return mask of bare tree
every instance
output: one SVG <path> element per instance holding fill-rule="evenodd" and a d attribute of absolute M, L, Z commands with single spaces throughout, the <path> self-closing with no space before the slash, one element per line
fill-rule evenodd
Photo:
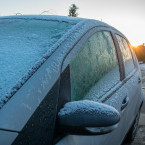
<path fill-rule="evenodd" d="M 16 15 L 23 15 L 20 13 L 16 13 Z"/>
<path fill-rule="evenodd" d="M 57 14 L 55 10 L 51 9 L 43 11 L 40 15 L 46 14 L 50 15 L 48 14 L 52 15 L 56 15 Z"/>
<path fill-rule="evenodd" d="M 74 4 L 72 4 L 69 9 L 69 15 L 67 16 L 73 17 L 77 17 L 79 14 L 78 15 L 77 11 L 79 8 Z"/>

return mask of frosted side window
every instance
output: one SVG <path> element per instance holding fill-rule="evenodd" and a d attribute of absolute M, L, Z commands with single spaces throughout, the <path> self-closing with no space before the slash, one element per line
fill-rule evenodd
<path fill-rule="evenodd" d="M 126 40 L 120 36 L 116 35 L 118 42 L 122 53 L 125 69 L 125 73 L 126 77 L 131 71 L 132 73 L 133 68 L 134 70 L 134 65 L 132 57 L 130 50 L 130 49 Z"/>
<path fill-rule="evenodd" d="M 71 86 L 71 92 L 72 100 L 91 99 L 97 100 L 107 92 L 119 82 L 120 78 L 120 77 L 117 58 L 116 59 L 116 54 L 114 44 L 111 36 L 109 32 L 97 32 L 89 38 L 78 53 L 73 59 L 70 64 L 70 68 Z"/>

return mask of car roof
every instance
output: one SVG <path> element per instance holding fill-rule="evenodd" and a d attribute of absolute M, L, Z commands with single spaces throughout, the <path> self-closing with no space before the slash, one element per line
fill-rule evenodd
<path fill-rule="evenodd" d="M 104 22 L 98 20 L 85 18 L 75 17 L 64 16 L 54 15 L 13 15 L 9 16 L 2 16 L 1 15 L 0 20 L 5 19 L 21 19 L 34 20 L 38 20 L 53 21 L 64 22 L 72 24 L 80 24 L 80 26 L 82 22 L 82 24 L 85 23 L 89 26 L 90 24 L 90 26 L 93 25 L 97 27 L 106 27 L 111 29 L 114 30 L 127 39 L 121 32 L 112 26 Z"/>
<path fill-rule="evenodd" d="M 54 21 L 65 22 L 69 23 L 76 24 L 83 21 L 88 21 L 90 23 L 95 23 L 96 26 L 102 26 L 112 28 L 116 30 L 115 28 L 109 25 L 108 24 L 98 20 L 84 18 L 74 17 L 63 16 L 53 15 L 14 15 L 10 16 L 4 16 L 0 17 L 0 19 L 24 19 L 39 20 Z"/>

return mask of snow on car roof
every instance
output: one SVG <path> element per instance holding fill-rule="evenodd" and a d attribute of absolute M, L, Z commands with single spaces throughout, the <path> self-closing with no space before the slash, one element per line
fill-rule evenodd
<path fill-rule="evenodd" d="M 20 15 L 18 16 L 12 16 L 0 17 L 0 67 L 1 65 L 0 72 L 0 109 L 17 91 L 34 73 L 45 61 L 59 46 L 65 39 L 69 37 L 76 28 L 83 27 L 82 25 L 85 23 L 88 25 L 83 29 L 88 29 L 94 26 L 112 27 L 102 22 L 94 20 L 90 20 L 81 18 L 73 18 L 62 16 L 55 16 L 33 15 Z M 81 31 L 80 34 L 81 36 Z"/>
<path fill-rule="evenodd" d="M 101 26 L 108 27 L 112 28 L 116 30 L 115 28 L 109 25 L 108 24 L 98 20 L 90 19 L 86 18 L 72 17 L 65 16 L 49 15 L 11 15 L 13 16 L 8 16 L 0 17 L 0 19 L 26 19 L 41 20 L 53 21 L 66 22 L 72 24 L 76 24 L 82 21 L 88 21 L 88 23 L 95 23 L 96 26 Z"/>
<path fill-rule="evenodd" d="M 34 19 L 38 20 L 42 20 L 53 21 L 65 22 L 73 24 L 79 23 L 79 22 L 84 20 L 88 20 L 89 19 L 74 17 L 60 16 L 55 15 L 57 16 L 53 15 L 14 15 L 10 16 L 6 16 L 0 17 L 0 19 L 31 19 L 36 20 Z M 98 23 L 102 23 L 103 22 L 97 21 Z"/>
<path fill-rule="evenodd" d="M 32 19 L 32 16 L 23 17 L 17 17 L 13 16 L 9 17 L 2 17 L 0 20 L 0 67 L 1 65 L 0 72 L 0 108 L 6 102 L 8 98 L 14 94 L 25 82 L 36 70 L 43 62 L 47 59 L 45 54 L 48 53 L 47 58 L 53 50 L 54 43 L 56 48 L 56 43 L 61 43 L 61 38 L 66 39 L 62 37 L 75 25 L 79 22 L 79 20 L 75 21 L 67 21 L 63 19 L 65 18 L 60 18 L 59 20 L 54 17 L 51 17 L 51 20 L 47 21 L 45 20 L 43 15 L 43 19 L 35 19 L 37 18 Z"/>

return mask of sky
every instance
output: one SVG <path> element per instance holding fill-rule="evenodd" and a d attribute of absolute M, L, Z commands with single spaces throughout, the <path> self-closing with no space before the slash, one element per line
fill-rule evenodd
<path fill-rule="evenodd" d="M 17 13 L 26 14 L 40 14 L 45 11 L 48 11 L 42 14 L 47 14 L 62 15 L 67 16 L 68 14 L 68 10 L 70 5 L 74 3 L 75 4 L 79 7 L 78 14 L 79 12 L 79 17 L 94 19 L 100 20 L 109 24 L 116 28 L 124 34 L 129 40 L 131 44 L 135 46 L 145 43 L 145 0 L 0 0 L 0 16 L 13 15 Z"/>

